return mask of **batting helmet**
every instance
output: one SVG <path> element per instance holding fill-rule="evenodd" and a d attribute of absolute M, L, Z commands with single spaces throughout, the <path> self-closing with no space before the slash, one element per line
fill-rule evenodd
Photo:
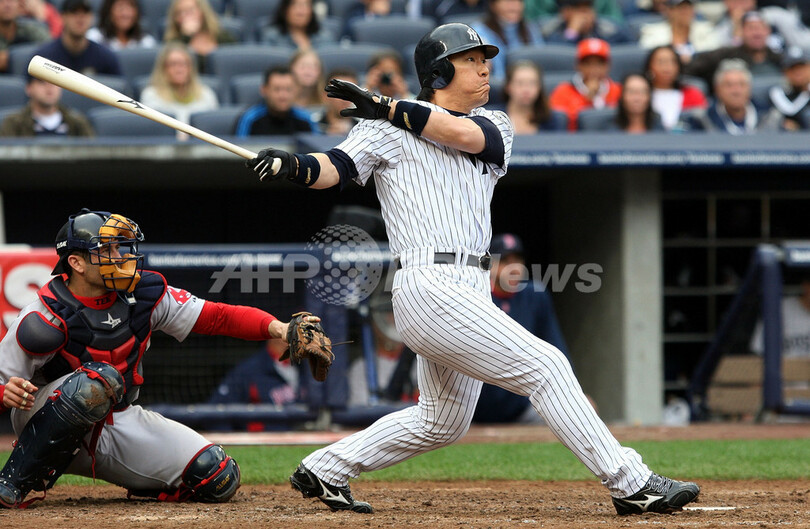
<path fill-rule="evenodd" d="M 484 44 L 481 38 L 474 29 L 463 23 L 448 23 L 440 26 L 428 33 L 418 42 L 414 54 L 414 60 L 421 87 L 425 88 L 440 89 L 446 87 L 452 80 L 454 73 L 454 68 L 448 57 L 454 54 L 481 47 L 487 59 L 495 57 L 499 52 L 499 48 L 493 45 Z"/>
<path fill-rule="evenodd" d="M 108 290 L 132 292 L 140 278 L 140 271 L 143 261 L 143 254 L 138 253 L 138 244 L 144 237 L 137 224 L 133 221 L 120 215 L 102 211 L 91 211 L 85 208 L 78 213 L 70 216 L 68 220 L 57 233 L 55 245 L 59 260 L 52 272 L 55 275 L 66 273 L 68 269 L 67 257 L 77 251 L 87 251 L 91 257 L 91 263 L 99 265 L 99 272 Z"/>

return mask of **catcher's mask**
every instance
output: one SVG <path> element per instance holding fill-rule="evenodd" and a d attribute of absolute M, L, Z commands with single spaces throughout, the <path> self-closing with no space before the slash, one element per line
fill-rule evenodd
<path fill-rule="evenodd" d="M 63 225 L 56 237 L 56 251 L 60 258 L 51 274 L 65 274 L 68 268 L 67 257 L 76 251 L 87 251 L 90 257 L 90 263 L 99 266 L 99 272 L 107 289 L 119 292 L 132 292 L 140 279 L 143 266 L 143 254 L 138 253 L 138 243 L 144 240 L 143 234 L 135 222 L 121 215 L 107 212 L 84 209 L 77 214 L 70 216 L 68 222 Z"/>

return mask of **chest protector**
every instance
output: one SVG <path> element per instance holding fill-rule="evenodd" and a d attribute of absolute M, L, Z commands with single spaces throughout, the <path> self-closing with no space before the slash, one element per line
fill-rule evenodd
<path fill-rule="evenodd" d="M 143 383 L 141 360 L 151 337 L 151 313 L 166 291 L 166 281 L 160 274 L 145 271 L 132 294 L 135 302 L 131 304 L 118 297 L 112 305 L 105 309 L 97 309 L 86 306 L 73 296 L 61 277 L 55 278 L 41 289 L 37 294 L 53 315 L 61 321 L 67 335 L 65 346 L 41 369 L 48 382 L 74 371 L 85 362 L 99 361 L 111 364 L 123 375 L 126 393 L 116 409 L 123 409 L 137 398 L 139 385 Z"/>

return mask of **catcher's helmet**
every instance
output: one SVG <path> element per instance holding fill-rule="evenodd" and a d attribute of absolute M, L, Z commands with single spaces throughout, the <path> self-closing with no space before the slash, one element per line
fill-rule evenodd
<path fill-rule="evenodd" d="M 448 57 L 454 54 L 481 47 L 487 59 L 495 57 L 499 52 L 499 48 L 493 45 L 484 44 L 477 32 L 468 25 L 460 23 L 449 23 L 440 26 L 428 33 L 418 42 L 414 54 L 414 59 L 417 73 L 421 87 L 426 88 L 440 89 L 446 87 L 452 80 L 454 73 L 454 68 Z"/>
<path fill-rule="evenodd" d="M 69 267 L 67 260 L 68 256 L 77 251 L 85 251 L 89 253 L 91 263 L 99 265 L 99 272 L 108 290 L 132 292 L 140 278 L 143 261 L 143 254 L 138 253 L 137 245 L 145 238 L 137 224 L 133 221 L 120 215 L 102 211 L 91 211 L 85 208 L 78 213 L 70 216 L 68 220 L 60 229 L 56 236 L 55 245 L 59 260 L 51 273 L 55 275 L 66 273 Z"/>

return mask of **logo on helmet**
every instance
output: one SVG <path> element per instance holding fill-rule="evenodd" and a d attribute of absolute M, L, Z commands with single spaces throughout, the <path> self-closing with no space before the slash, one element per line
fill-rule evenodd
<path fill-rule="evenodd" d="M 471 41 L 478 43 L 482 42 L 481 41 L 479 36 L 474 30 L 471 26 L 467 29 L 467 33 Z"/>

